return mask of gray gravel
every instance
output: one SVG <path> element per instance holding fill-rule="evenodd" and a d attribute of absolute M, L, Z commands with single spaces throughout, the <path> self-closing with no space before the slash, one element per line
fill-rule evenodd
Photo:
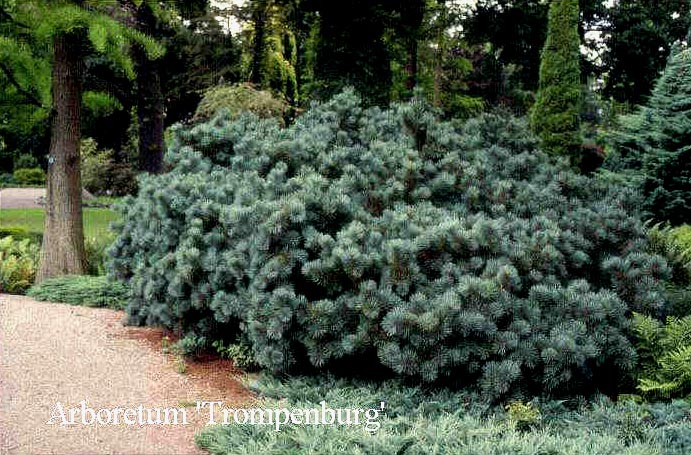
<path fill-rule="evenodd" d="M 4 189 L 0 189 L 0 209 L 25 208 L 41 208 L 40 200 L 45 200 L 46 191 L 45 188 L 6 188 Z M 82 196 L 84 200 L 93 199 L 93 195 L 85 190 L 83 190 Z"/>
<path fill-rule="evenodd" d="M 124 313 L 106 309 L 95 309 L 40 302 L 25 297 L 0 294 L 0 454 L 199 454 L 204 452 L 194 446 L 194 433 L 204 426 L 203 417 L 195 418 L 194 408 L 189 408 L 190 425 L 151 426 L 147 425 L 63 426 L 46 424 L 57 402 L 61 402 L 65 407 L 75 407 L 84 399 L 95 409 L 121 407 L 186 407 L 198 400 L 224 400 L 227 405 L 244 401 L 242 389 L 220 391 L 209 387 L 203 379 L 176 372 L 175 360 L 161 351 L 159 333 L 158 346 L 151 342 L 152 329 L 124 327 L 121 322 Z"/>

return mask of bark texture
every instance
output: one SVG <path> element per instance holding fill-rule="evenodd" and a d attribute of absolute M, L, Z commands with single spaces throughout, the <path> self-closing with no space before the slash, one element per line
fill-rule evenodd
<path fill-rule="evenodd" d="M 414 89 L 418 82 L 418 51 L 420 30 L 423 22 L 425 11 L 425 0 L 409 0 L 402 3 L 402 7 L 401 18 L 405 32 L 406 40 L 406 88 L 410 93 Z"/>
<path fill-rule="evenodd" d="M 64 32 L 54 37 L 54 60 L 52 78 L 53 107 L 47 178 L 47 193 L 45 226 L 37 282 L 51 277 L 74 274 L 84 274 L 86 267 L 83 227 L 82 210 L 79 143 L 80 133 L 81 74 L 83 70 L 83 63 L 80 54 L 81 42 L 79 37 Z"/>
<path fill-rule="evenodd" d="M 137 72 L 138 104 L 137 104 L 139 131 L 139 170 L 151 173 L 160 173 L 163 168 L 164 142 L 164 117 L 165 109 L 161 82 L 159 61 L 149 59 L 144 50 L 137 46 L 133 53 Z M 150 36 L 158 37 L 158 20 L 148 3 L 144 2 L 136 9 L 136 20 L 138 29 Z"/>
<path fill-rule="evenodd" d="M 258 87 L 262 85 L 262 78 L 264 61 L 266 50 L 266 31 L 268 16 L 268 0 L 255 0 L 252 5 L 252 21 L 254 28 L 251 74 L 250 77 L 250 82 L 254 84 Z"/>
<path fill-rule="evenodd" d="M 137 81 L 139 94 L 137 107 L 139 128 L 139 170 L 151 173 L 161 173 L 163 165 L 164 143 L 164 106 L 158 62 L 149 60 L 146 56 L 140 56 L 138 60 L 138 67 Z"/>

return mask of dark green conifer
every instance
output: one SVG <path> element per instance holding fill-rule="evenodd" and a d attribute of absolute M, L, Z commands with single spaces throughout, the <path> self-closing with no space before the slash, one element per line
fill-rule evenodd
<path fill-rule="evenodd" d="M 622 129 L 613 136 L 615 153 L 609 158 L 607 164 L 610 168 L 628 173 L 633 176 L 632 182 L 641 189 L 645 197 L 644 205 L 648 216 L 660 221 L 669 221 L 675 224 L 688 223 L 691 218 L 691 86 L 688 79 L 691 74 L 691 49 L 678 43 L 674 45 L 664 72 L 657 82 L 647 103 L 639 112 L 622 120 Z"/>

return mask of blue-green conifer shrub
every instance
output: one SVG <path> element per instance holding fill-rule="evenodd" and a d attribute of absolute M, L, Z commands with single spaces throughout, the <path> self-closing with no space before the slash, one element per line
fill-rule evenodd
<path fill-rule="evenodd" d="M 249 344 L 259 365 L 276 372 L 355 366 L 362 370 L 381 368 L 416 380 L 474 386 L 492 399 L 527 391 L 559 395 L 614 389 L 636 364 L 635 352 L 626 337 L 629 312 L 661 313 L 665 310 L 659 280 L 670 273 L 663 258 L 645 253 L 644 232 L 636 216 L 632 193 L 571 171 L 567 165 L 540 152 L 524 121 L 489 115 L 468 122 L 460 131 L 437 119 L 431 109 L 419 99 L 384 110 L 363 108 L 353 92 L 346 92 L 326 103 L 314 106 L 288 128 L 280 128 L 276 122 L 247 115 L 233 121 L 222 115 L 190 129 L 177 127 L 167 158 L 172 170 L 164 175 L 143 177 L 138 197 L 124 200 L 118 238 L 112 249 L 111 272 L 131 284 L 133 298 L 127 312 L 134 323 L 158 324 L 213 341 L 239 336 Z"/>

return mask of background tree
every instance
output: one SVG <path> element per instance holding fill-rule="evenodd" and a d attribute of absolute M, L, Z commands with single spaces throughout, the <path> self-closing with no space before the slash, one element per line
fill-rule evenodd
<path fill-rule="evenodd" d="M 691 216 L 691 185 L 688 180 L 691 173 L 691 100 L 691 85 L 688 78 L 691 73 L 691 50 L 678 43 L 673 48 L 664 72 L 657 82 L 647 103 L 637 113 L 622 120 L 622 128 L 613 136 L 615 153 L 608 157 L 607 166 L 613 170 L 623 171 L 630 174 L 629 182 L 643 190 L 647 215 L 659 221 L 669 221 L 674 224 L 682 224 L 688 221 Z"/>
<path fill-rule="evenodd" d="M 49 145 L 50 83 L 50 65 L 48 59 L 49 49 L 33 46 L 32 32 L 27 25 L 16 19 L 17 12 L 15 3 L 1 2 L 0 7 L 0 80 L 0 139 L 0 171 L 12 172 L 14 161 L 21 155 L 31 155 L 37 158 L 39 150 L 47 150 Z"/>
<path fill-rule="evenodd" d="M 687 30 L 690 5 L 687 0 L 619 0 L 610 8 L 604 31 L 605 42 L 607 49 L 603 56 L 606 75 L 605 96 L 630 105 L 641 104 L 650 93 L 655 81 L 665 66 L 672 44 L 683 39 Z"/>
<path fill-rule="evenodd" d="M 431 74 L 433 88 L 426 93 L 432 93 L 431 99 L 434 105 L 442 110 L 448 119 L 453 117 L 464 119 L 481 112 L 487 101 L 472 93 L 471 80 L 474 70 L 482 70 L 481 61 L 473 61 L 473 57 L 476 56 L 477 46 L 470 46 L 465 39 L 462 30 L 462 20 L 463 10 L 457 2 L 451 1 L 438 1 L 429 6 L 430 17 L 426 23 L 428 38 L 422 58 L 421 73 Z"/>
<path fill-rule="evenodd" d="M 192 118 L 205 91 L 222 83 L 234 83 L 242 80 L 241 46 L 237 38 L 229 33 L 225 32 L 215 17 L 215 13 L 211 8 L 197 11 L 198 15 L 188 16 L 188 25 L 180 21 L 173 23 L 171 32 L 164 40 L 166 52 L 160 65 L 162 72 L 161 76 L 165 101 L 165 125 L 169 126 L 178 122 L 186 122 Z"/>
<path fill-rule="evenodd" d="M 470 95 L 469 77 L 472 73 L 473 66 L 470 60 L 470 48 L 464 40 L 461 28 L 463 8 L 457 1 L 429 0 L 423 3 L 413 3 L 401 2 L 392 15 L 392 24 L 386 35 L 386 42 L 391 56 L 392 82 L 391 96 L 393 101 L 408 100 L 413 94 L 413 87 L 418 86 L 436 108 L 440 108 L 446 117 L 467 118 L 482 110 L 484 101 Z"/>
<path fill-rule="evenodd" d="M 164 142 L 164 102 L 161 78 L 161 59 L 150 59 L 143 46 L 135 44 L 132 48 L 132 55 L 136 68 L 137 103 L 139 155 L 138 160 L 139 170 L 151 173 L 160 173 L 163 166 Z M 132 4 L 133 17 L 136 28 L 140 31 L 160 41 L 163 37 L 165 26 L 159 17 L 159 13 L 151 3 L 131 0 Z"/>
<path fill-rule="evenodd" d="M 409 96 L 412 96 L 412 92 L 419 81 L 419 43 L 421 39 L 421 34 L 426 13 L 429 8 L 427 0 L 407 0 L 399 3 L 398 9 L 400 34 L 405 47 L 405 86 Z"/>
<path fill-rule="evenodd" d="M 546 39 L 548 4 L 539 0 L 479 0 L 472 8 L 463 24 L 465 37 L 470 45 L 484 46 L 485 60 L 484 65 L 485 71 L 479 75 L 482 79 L 492 78 L 484 84 L 485 88 L 484 93 L 489 104 L 507 104 L 516 106 L 519 112 L 526 110 L 530 102 L 523 100 L 526 91 L 535 91 L 538 87 L 540 60 L 540 52 Z"/>
<path fill-rule="evenodd" d="M 21 52 L 22 58 L 39 60 L 49 57 L 51 72 L 50 90 L 34 100 L 50 99 L 51 133 L 48 161 L 47 196 L 44 234 L 37 282 L 52 276 L 84 273 L 85 259 L 82 214 L 79 146 L 81 135 L 82 76 L 84 72 L 84 59 L 89 48 L 108 56 L 130 76 L 134 75 L 133 65 L 124 52 L 129 42 L 143 43 L 151 55 L 162 51 L 137 31 L 124 27 L 106 14 L 106 8 L 116 6 L 116 2 L 52 2 L 36 0 L 17 4 L 3 10 L 21 26 L 23 32 L 3 37 L 5 41 Z M 6 77 L 11 78 L 22 68 L 15 65 L 20 59 L 2 59 L 8 69 Z M 21 89 L 28 95 L 45 87 L 42 83 Z"/>
<path fill-rule="evenodd" d="M 540 81 L 535 104 L 531 113 L 531 126 L 541 139 L 543 147 L 549 153 L 569 156 L 574 164 L 579 164 L 579 149 L 581 144 L 579 120 L 579 113 L 581 92 L 580 79 L 580 41 L 578 31 L 578 21 L 579 17 L 577 0 L 553 0 L 550 6 L 547 38 L 543 50 L 540 68 Z"/>
<path fill-rule="evenodd" d="M 346 86 L 353 86 L 364 98 L 368 104 L 385 104 L 389 103 L 392 84 L 391 54 L 383 38 L 398 3 L 384 0 L 375 1 L 348 0 L 336 2 L 307 2 L 306 8 L 319 14 L 318 29 L 319 37 L 316 44 L 311 95 L 319 99 L 325 99 L 340 91 Z"/>
<path fill-rule="evenodd" d="M 300 0 L 253 0 L 233 9 L 235 17 L 250 26 L 245 29 L 243 40 L 245 49 L 246 79 L 258 89 L 270 89 L 275 95 L 283 97 L 295 107 L 299 101 L 298 78 L 298 29 L 306 23 L 300 17 L 302 12 Z"/>

